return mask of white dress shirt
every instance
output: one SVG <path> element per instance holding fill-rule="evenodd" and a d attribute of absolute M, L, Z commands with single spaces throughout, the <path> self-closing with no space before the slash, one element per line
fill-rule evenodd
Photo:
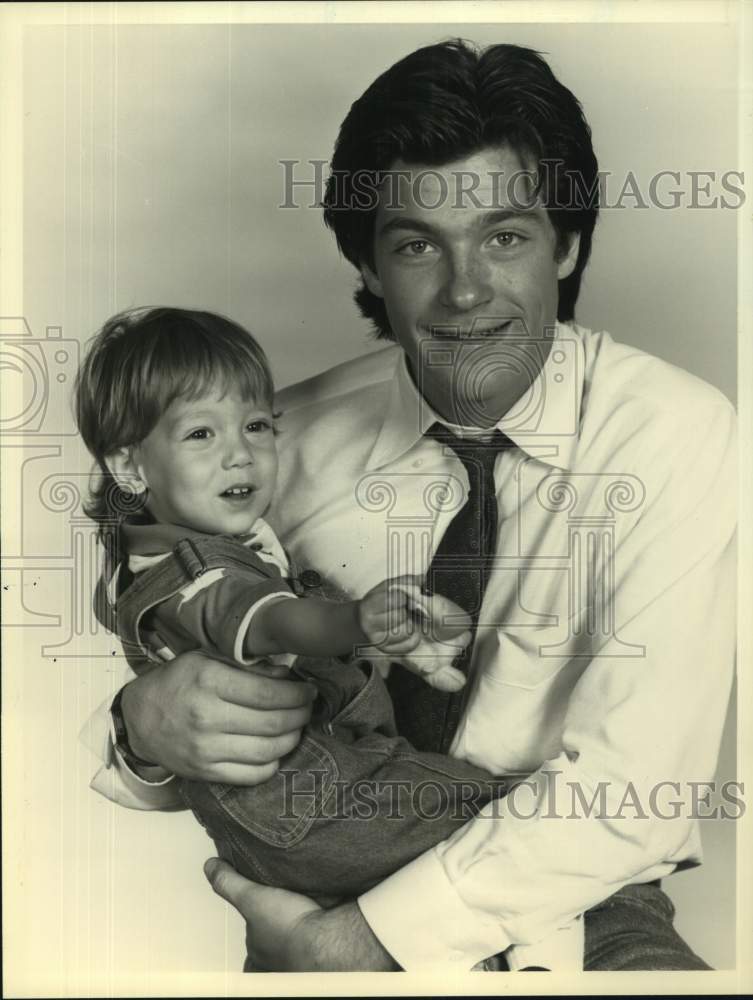
<path fill-rule="evenodd" d="M 702 860 L 698 823 L 689 814 L 697 785 L 713 777 L 732 676 L 734 647 L 734 537 L 737 484 L 734 408 L 716 389 L 669 364 L 576 326 L 560 325 L 549 358 L 524 399 L 497 425 L 517 446 L 499 454 L 495 471 L 499 511 L 497 563 L 486 590 L 473 651 L 466 706 L 450 752 L 498 773 L 531 772 L 529 782 L 360 898 L 360 908 L 378 938 L 403 968 L 411 970 L 455 960 L 462 969 L 513 945 L 537 942 L 628 883 L 650 881 Z M 426 572 L 443 531 L 467 495 L 467 475 L 456 455 L 422 434 L 437 418 L 415 389 L 400 349 L 392 345 L 287 389 L 281 395 L 280 478 L 269 520 L 298 564 L 315 569 L 355 597 L 388 575 Z M 167 809 L 176 803 L 170 784 L 144 786 L 113 754 L 103 716 L 92 720 L 90 744 L 107 760 L 93 786 L 125 805 Z"/>

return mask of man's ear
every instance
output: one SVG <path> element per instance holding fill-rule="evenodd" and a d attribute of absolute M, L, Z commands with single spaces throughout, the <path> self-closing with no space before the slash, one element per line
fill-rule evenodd
<path fill-rule="evenodd" d="M 360 266 L 360 270 L 363 281 L 370 292 L 374 295 L 380 298 L 384 298 L 381 283 L 375 270 L 367 262 L 363 261 Z"/>
<path fill-rule="evenodd" d="M 134 447 L 122 447 L 105 457 L 105 463 L 110 473 L 123 491 L 137 494 L 143 493 L 148 487 L 145 475 L 136 460 Z"/>
<path fill-rule="evenodd" d="M 558 260 L 558 272 L 557 276 L 558 280 L 562 280 L 570 276 L 574 271 L 577 261 L 580 243 L 580 233 L 574 233 L 567 236 L 568 242 L 565 252 L 559 255 Z"/>

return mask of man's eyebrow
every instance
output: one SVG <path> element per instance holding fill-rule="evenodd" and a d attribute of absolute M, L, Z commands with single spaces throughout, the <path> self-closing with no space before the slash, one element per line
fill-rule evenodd
<path fill-rule="evenodd" d="M 542 212 L 537 211 L 537 206 L 533 206 L 529 208 L 511 208 L 495 210 L 485 213 L 481 222 L 484 227 L 512 221 L 518 222 L 523 221 L 527 221 L 539 226 L 543 223 L 543 217 Z"/>
<path fill-rule="evenodd" d="M 391 216 L 379 229 L 379 235 L 385 235 L 396 232 L 417 232 L 425 235 L 432 236 L 437 235 L 437 230 L 430 224 L 420 219 L 415 218 L 409 215 L 401 215 Z"/>
<path fill-rule="evenodd" d="M 529 209 L 519 208 L 508 208 L 489 211 L 479 216 L 479 226 L 482 228 L 510 222 L 528 222 L 539 227 L 543 222 L 542 212 L 533 207 Z M 409 214 L 397 214 L 387 219 L 379 228 L 378 235 L 382 236 L 392 233 L 408 232 L 431 236 L 439 235 L 440 230 L 425 220 L 413 217 Z"/>

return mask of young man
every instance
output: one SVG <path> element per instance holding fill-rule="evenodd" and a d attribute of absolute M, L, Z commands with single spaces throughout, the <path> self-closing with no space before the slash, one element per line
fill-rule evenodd
<path fill-rule="evenodd" d="M 302 897 L 242 885 L 222 866 L 212 868 L 214 883 L 250 920 L 253 964 L 261 968 L 411 969 L 448 963 L 466 969 L 517 944 L 530 943 L 585 912 L 586 969 L 707 969 L 672 928 L 672 906 L 656 881 L 701 859 L 692 789 L 712 778 L 731 679 L 733 651 L 734 415 L 730 404 L 708 385 L 664 363 L 573 325 L 573 313 L 596 219 L 596 162 L 580 105 L 534 52 L 497 45 L 480 54 L 457 42 L 416 51 L 382 75 L 351 108 L 337 140 L 325 211 L 343 252 L 361 273 L 360 308 L 392 346 L 303 383 L 282 394 L 281 477 L 273 521 L 295 559 L 357 596 L 386 571 L 435 573 L 442 558 L 448 587 L 470 566 L 469 596 L 476 627 L 464 700 L 428 701 L 396 679 L 391 689 L 401 730 L 419 747 L 440 749 L 494 769 L 531 772 L 527 792 L 491 809 L 355 902 L 324 912 Z M 142 807 L 168 807 L 174 801 L 164 772 L 237 784 L 264 780 L 296 742 L 307 715 L 308 692 L 288 680 L 251 677 L 192 654 L 125 687 L 123 751 L 162 765 L 138 779 L 112 751 L 98 781 L 118 801 Z M 463 551 L 459 517 L 476 503 L 490 550 Z M 484 472 L 479 445 L 496 453 Z"/>

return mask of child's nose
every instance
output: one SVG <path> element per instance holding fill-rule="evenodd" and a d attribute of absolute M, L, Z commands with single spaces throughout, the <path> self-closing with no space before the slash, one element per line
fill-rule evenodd
<path fill-rule="evenodd" d="M 225 457 L 225 466 L 229 468 L 240 467 L 253 464 L 253 447 L 251 443 L 248 439 L 241 435 L 229 442 Z"/>

